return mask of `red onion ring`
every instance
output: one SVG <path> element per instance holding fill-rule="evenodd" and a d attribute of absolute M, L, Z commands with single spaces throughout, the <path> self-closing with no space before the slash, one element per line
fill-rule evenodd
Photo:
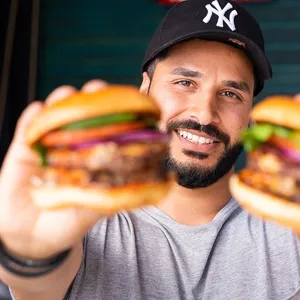
<path fill-rule="evenodd" d="M 283 154 L 288 158 L 298 163 L 300 163 L 300 151 L 295 150 L 287 148 L 281 148 Z"/>
<path fill-rule="evenodd" d="M 165 134 L 161 133 L 157 131 L 149 131 L 144 130 L 140 131 L 134 131 L 124 134 L 115 136 L 110 138 L 94 140 L 80 143 L 76 144 L 74 144 L 70 147 L 74 150 L 84 149 L 87 148 L 92 147 L 98 144 L 108 143 L 109 142 L 113 142 L 119 145 L 119 144 L 123 144 L 135 142 L 154 141 L 167 141 L 169 138 L 169 136 Z"/>

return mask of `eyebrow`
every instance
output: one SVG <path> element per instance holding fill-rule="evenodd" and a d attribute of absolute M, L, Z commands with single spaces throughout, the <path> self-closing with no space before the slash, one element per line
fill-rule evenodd
<path fill-rule="evenodd" d="M 249 85 L 245 82 L 243 81 L 239 81 L 239 82 L 231 80 L 226 80 L 228 81 L 224 81 L 221 83 L 228 87 L 232 87 L 233 88 L 241 91 L 250 93 L 250 89 Z"/>
<path fill-rule="evenodd" d="M 181 67 L 178 67 L 174 69 L 170 74 L 175 75 L 179 75 L 187 77 L 200 78 L 202 75 L 202 73 L 201 73 L 197 71 L 196 71 Z"/>

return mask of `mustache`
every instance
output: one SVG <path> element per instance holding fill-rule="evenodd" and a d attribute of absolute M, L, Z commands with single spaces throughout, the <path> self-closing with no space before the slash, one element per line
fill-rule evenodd
<path fill-rule="evenodd" d="M 183 129 L 187 129 L 194 130 L 205 133 L 206 134 L 222 142 L 227 146 L 228 145 L 230 140 L 230 136 L 224 132 L 220 131 L 218 128 L 211 124 L 206 125 L 202 125 L 194 121 L 190 120 L 185 120 L 181 121 L 169 121 L 166 126 L 166 130 L 169 135 L 173 130 Z"/>

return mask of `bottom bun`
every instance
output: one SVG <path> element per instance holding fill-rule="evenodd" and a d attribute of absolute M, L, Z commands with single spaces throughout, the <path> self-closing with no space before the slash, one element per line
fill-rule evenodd
<path fill-rule="evenodd" d="M 172 181 L 168 181 L 164 182 L 159 182 L 132 184 L 122 187 L 106 188 L 94 186 L 86 187 L 78 187 L 70 185 L 62 185 L 54 187 L 34 187 L 31 191 L 31 195 L 35 205 L 43 209 L 56 209 L 76 207 L 86 208 L 103 212 L 109 214 L 124 210 L 129 210 L 148 205 L 155 205 L 165 197 L 171 187 Z"/>
<path fill-rule="evenodd" d="M 230 179 L 229 187 L 232 194 L 235 199 L 250 213 L 264 219 L 268 219 L 273 221 L 279 224 L 290 228 L 300 233 L 300 204 L 298 204 L 277 196 L 263 192 L 252 187 L 246 184 L 241 181 L 238 175 L 233 175 Z"/>

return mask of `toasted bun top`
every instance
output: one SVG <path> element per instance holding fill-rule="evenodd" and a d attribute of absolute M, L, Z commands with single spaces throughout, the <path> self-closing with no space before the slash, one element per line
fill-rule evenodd
<path fill-rule="evenodd" d="M 32 145 L 48 132 L 57 129 L 62 126 L 78 121 L 94 117 L 125 112 L 141 113 L 146 114 L 150 114 L 159 118 L 161 113 L 152 98 L 141 93 L 139 91 L 136 87 L 123 85 L 111 85 L 99 91 L 91 93 L 78 92 L 64 99 L 49 105 L 46 104 L 42 110 L 29 126 L 26 135 L 26 140 L 28 145 Z"/>
<path fill-rule="evenodd" d="M 256 105 L 253 110 L 251 115 L 253 120 L 257 122 L 265 122 L 282 126 L 298 130 L 300 130 L 300 102 L 295 100 L 292 96 L 271 96 Z"/>
<path fill-rule="evenodd" d="M 246 184 L 240 179 L 238 174 L 236 174 L 231 176 L 229 186 L 230 186 L 230 190 L 233 196 L 241 205 L 244 208 L 250 213 L 260 218 L 270 220 L 284 226 L 292 229 L 300 233 L 300 204 L 285 199 L 278 196 L 272 195 L 256 189 Z"/>

